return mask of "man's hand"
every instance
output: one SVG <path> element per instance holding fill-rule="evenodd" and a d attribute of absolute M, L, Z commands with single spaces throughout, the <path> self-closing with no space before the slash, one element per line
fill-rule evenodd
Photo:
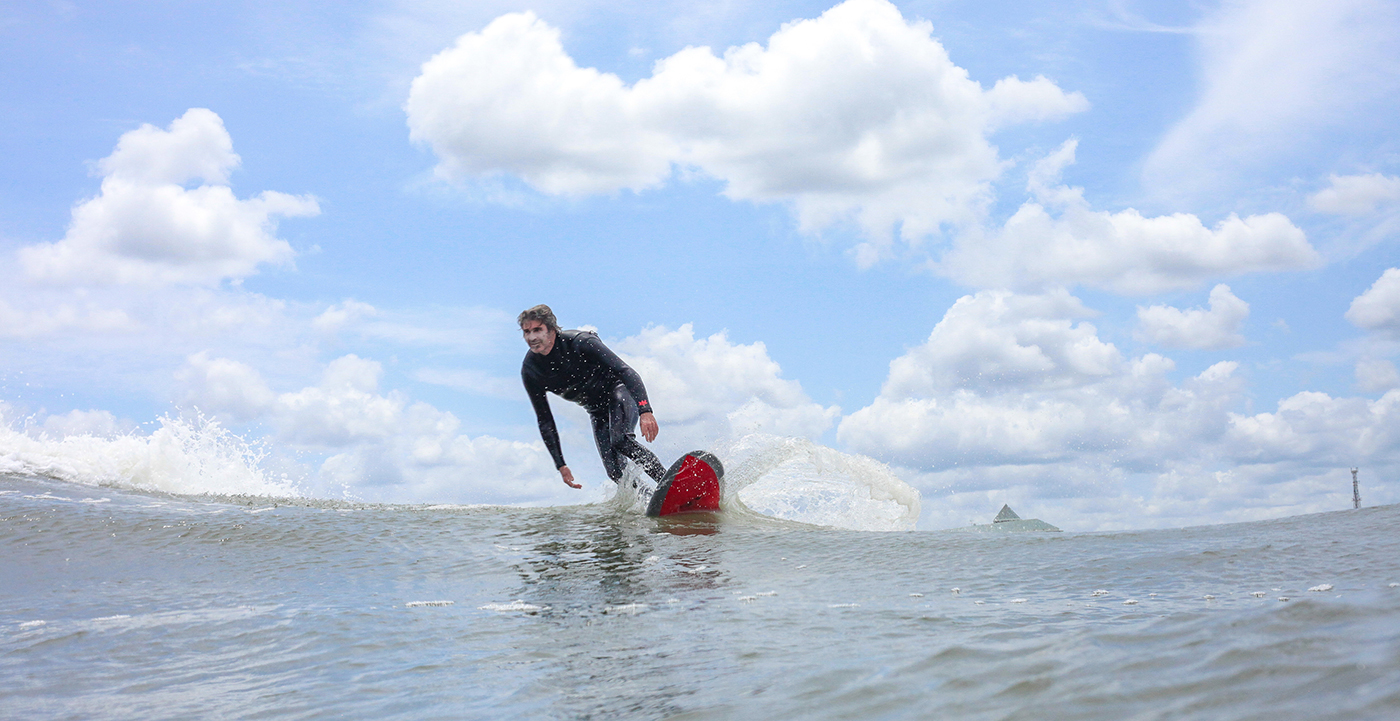
<path fill-rule="evenodd" d="M 567 466 L 562 466 L 558 469 L 565 484 L 573 488 L 578 489 L 582 488 L 581 484 L 575 482 L 571 471 Z"/>
<path fill-rule="evenodd" d="M 658 425 L 652 412 L 646 412 L 640 415 L 640 428 L 643 436 L 649 443 L 657 437 L 659 430 Z"/>

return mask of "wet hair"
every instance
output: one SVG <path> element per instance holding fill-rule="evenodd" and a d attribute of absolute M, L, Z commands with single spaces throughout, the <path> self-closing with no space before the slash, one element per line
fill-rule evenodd
<path fill-rule="evenodd" d="M 560 330 L 555 315 L 548 305 L 540 304 L 525 310 L 520 313 L 518 317 L 518 323 L 522 328 L 527 321 L 537 321 L 541 322 L 551 331 L 557 334 Z"/>

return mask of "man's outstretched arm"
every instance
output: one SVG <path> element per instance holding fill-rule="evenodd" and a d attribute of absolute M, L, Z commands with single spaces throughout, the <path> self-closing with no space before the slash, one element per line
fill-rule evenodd
<path fill-rule="evenodd" d="M 566 485 L 575 488 L 581 488 L 581 485 L 575 482 L 571 471 L 567 466 L 563 457 L 558 432 L 545 391 L 526 375 L 522 374 L 523 382 L 536 414 L 541 437 Z"/>

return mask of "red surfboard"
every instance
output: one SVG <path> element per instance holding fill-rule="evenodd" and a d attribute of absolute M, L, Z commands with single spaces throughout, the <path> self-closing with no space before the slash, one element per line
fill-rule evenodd
<path fill-rule="evenodd" d="M 694 451 L 686 454 L 672 465 L 665 476 L 659 483 L 649 503 L 647 515 L 653 517 L 692 512 L 713 512 L 719 510 L 723 467 L 718 458 L 706 451 Z"/>

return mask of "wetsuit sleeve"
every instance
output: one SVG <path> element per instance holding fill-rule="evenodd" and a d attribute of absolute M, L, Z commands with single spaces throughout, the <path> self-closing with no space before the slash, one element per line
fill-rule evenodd
<path fill-rule="evenodd" d="M 551 455 L 557 469 L 566 465 L 562 454 L 558 431 L 550 408 L 545 390 L 522 369 L 522 380 L 535 412 L 541 437 Z"/>
<path fill-rule="evenodd" d="M 636 402 L 638 413 L 653 413 L 645 387 L 639 374 L 602 343 L 595 335 L 587 338 L 580 346 L 596 362 L 608 368 L 625 386 Z"/>

